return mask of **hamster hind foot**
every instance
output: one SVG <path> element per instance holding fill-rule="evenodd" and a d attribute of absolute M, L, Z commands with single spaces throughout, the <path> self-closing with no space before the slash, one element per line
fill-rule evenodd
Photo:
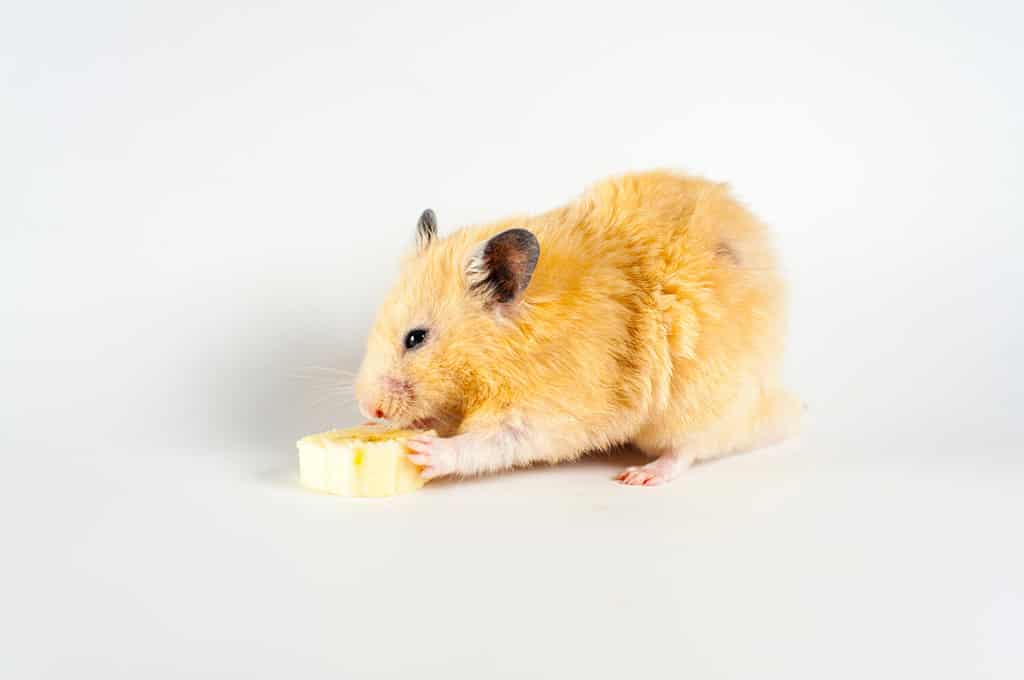
<path fill-rule="evenodd" d="M 629 486 L 654 486 L 664 484 L 673 480 L 692 465 L 696 458 L 695 452 L 689 448 L 684 450 L 674 450 L 663 453 L 653 461 L 644 465 L 628 467 L 615 478 L 619 483 Z"/>

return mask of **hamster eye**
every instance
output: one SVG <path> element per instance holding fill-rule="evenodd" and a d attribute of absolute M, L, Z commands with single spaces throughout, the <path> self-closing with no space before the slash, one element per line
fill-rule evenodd
<path fill-rule="evenodd" d="M 427 337 L 428 331 L 425 329 L 415 329 L 408 332 L 405 338 L 404 343 L 406 349 L 409 350 L 413 349 L 423 343 Z"/>

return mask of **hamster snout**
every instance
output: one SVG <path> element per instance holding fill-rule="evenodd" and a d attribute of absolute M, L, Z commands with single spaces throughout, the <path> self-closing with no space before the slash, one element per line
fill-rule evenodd
<path fill-rule="evenodd" d="M 378 407 L 371 408 L 366 406 L 364 403 L 360 402 L 359 407 L 360 414 L 364 417 L 370 420 L 378 420 L 386 418 L 383 410 Z"/>
<path fill-rule="evenodd" d="M 364 417 L 372 419 L 384 419 L 396 421 L 413 405 L 416 400 L 415 389 L 410 381 L 390 375 L 385 375 L 376 380 L 362 381 L 357 385 L 356 390 L 360 412 Z"/>

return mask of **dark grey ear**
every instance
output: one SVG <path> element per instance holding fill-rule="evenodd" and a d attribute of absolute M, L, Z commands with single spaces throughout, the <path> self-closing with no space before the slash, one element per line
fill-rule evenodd
<path fill-rule="evenodd" d="M 528 230 L 518 228 L 505 231 L 480 244 L 474 251 L 469 260 L 466 271 L 468 283 L 471 291 L 483 293 L 490 302 L 507 303 L 519 297 L 529 284 L 540 253 L 539 243 L 534 235 Z"/>
<path fill-rule="evenodd" d="M 421 215 L 417 224 L 417 235 L 416 240 L 418 252 L 423 250 L 437 237 L 437 219 L 434 211 L 430 209 L 425 209 Z"/>

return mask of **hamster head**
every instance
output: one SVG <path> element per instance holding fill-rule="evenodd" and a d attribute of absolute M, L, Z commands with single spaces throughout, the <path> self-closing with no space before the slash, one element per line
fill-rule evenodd
<path fill-rule="evenodd" d="M 435 430 L 444 436 L 454 433 L 464 418 L 482 404 L 500 397 L 503 367 L 515 363 L 515 325 L 508 320 L 516 313 L 539 257 L 539 244 L 532 233 L 523 229 L 509 229 L 492 235 L 493 229 L 462 231 L 440 240 L 434 213 L 427 209 L 419 219 L 415 251 L 406 258 L 399 279 L 382 304 L 368 338 L 366 353 L 354 385 L 361 413 L 367 418 L 388 420 L 396 426 Z"/>

